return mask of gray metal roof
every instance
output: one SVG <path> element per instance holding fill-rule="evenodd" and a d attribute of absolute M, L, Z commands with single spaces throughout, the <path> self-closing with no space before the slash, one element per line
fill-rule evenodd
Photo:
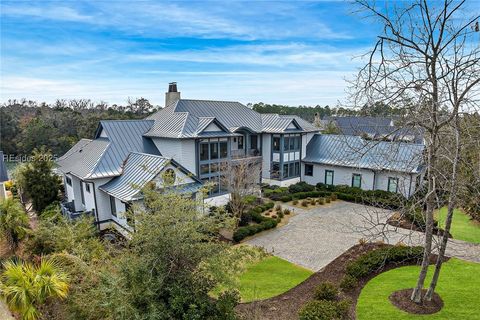
<path fill-rule="evenodd" d="M 282 133 L 292 130 L 286 128 L 293 122 L 295 126 L 299 127 L 298 130 L 302 132 L 319 131 L 319 128 L 317 128 L 310 123 L 297 116 L 286 115 L 272 114 L 261 114 L 262 120 L 262 131 L 268 133 Z"/>
<path fill-rule="evenodd" d="M 109 144 L 109 140 L 105 138 L 99 138 L 94 140 L 83 139 L 78 142 L 63 156 L 57 160 L 58 170 L 64 173 L 70 173 L 78 177 L 83 178 L 87 176 L 94 168 L 99 160 L 102 156 Z"/>
<path fill-rule="evenodd" d="M 357 117 L 353 116 L 337 117 L 328 117 L 328 116 L 323 119 L 324 126 L 330 123 L 334 123 L 341 133 L 345 135 L 354 135 L 361 136 L 366 135 L 373 139 L 378 139 L 389 138 L 389 140 L 410 140 L 415 143 L 423 143 L 423 131 L 419 128 L 407 128 L 395 126 L 393 118 L 381 117 Z"/>
<path fill-rule="evenodd" d="M 61 157 L 57 161 L 60 171 L 66 173 L 71 173 L 83 179 L 90 179 L 117 176 L 121 174 L 121 167 L 130 152 L 142 152 L 160 155 L 158 150 L 150 139 L 142 135 L 149 130 L 153 124 L 153 120 L 106 120 L 100 122 L 96 135 L 95 140 L 82 139 Z"/>
<path fill-rule="evenodd" d="M 215 121 L 226 130 L 225 135 L 236 131 L 242 129 L 257 133 L 266 132 L 283 132 L 288 125 L 295 119 L 297 124 L 301 127 L 300 131 L 319 131 L 315 127 L 304 120 L 294 116 L 267 115 L 265 121 L 262 115 L 238 102 L 223 101 L 195 100 L 181 99 L 173 104 L 161 110 L 146 119 L 156 120 L 152 128 L 146 135 L 152 137 L 185 138 L 201 137 L 202 132 L 211 122 Z"/>
<path fill-rule="evenodd" d="M 4 158 L 3 151 L 0 151 L 0 182 L 4 182 L 9 180 L 7 171 L 6 166 L 4 162 Z"/>
<path fill-rule="evenodd" d="M 378 170 L 386 170 L 411 173 L 415 173 L 422 170 L 424 145 L 411 143 L 397 142 L 375 141 L 366 140 L 358 136 L 334 135 L 330 135 L 316 134 L 307 145 L 306 154 L 302 161 L 308 162 L 340 166 Z"/>
<path fill-rule="evenodd" d="M 150 139 L 142 136 L 153 126 L 153 120 L 108 120 L 101 121 L 97 133 L 97 138 L 100 134 L 101 130 L 104 130 L 110 143 L 105 152 L 91 173 L 87 178 L 98 178 L 115 176 L 121 174 L 121 167 L 130 152 L 142 152 L 154 154 L 160 154 Z"/>
<path fill-rule="evenodd" d="M 107 183 L 99 187 L 103 191 L 123 201 L 130 201 L 142 198 L 140 191 L 147 183 L 151 181 L 169 164 L 179 168 L 185 172 L 184 168 L 179 166 L 176 162 L 169 158 L 150 154 L 131 152 L 127 159 L 121 175 L 113 179 Z M 179 187 L 180 192 L 196 192 L 195 187 L 199 188 L 202 184 L 195 179 L 195 183 Z"/>

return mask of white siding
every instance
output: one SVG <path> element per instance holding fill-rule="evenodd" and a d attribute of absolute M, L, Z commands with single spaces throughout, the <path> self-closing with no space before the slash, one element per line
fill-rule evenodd
<path fill-rule="evenodd" d="M 83 187 L 85 202 L 84 210 L 89 211 L 93 209 L 96 209 L 95 203 L 94 190 L 93 183 L 87 182 L 82 183 Z M 90 192 L 87 191 L 87 185 L 91 186 L 90 187 Z"/>
<path fill-rule="evenodd" d="M 270 157 L 271 153 L 271 135 L 269 134 L 262 134 L 262 178 L 270 179 L 270 167 L 271 161 Z"/>
<path fill-rule="evenodd" d="M 168 165 L 152 180 L 155 181 L 156 185 L 161 188 L 164 187 L 163 178 L 163 172 L 164 172 L 169 169 L 173 169 L 175 173 L 176 179 L 174 185 L 180 185 L 194 182 L 196 181 L 182 172 L 172 165 Z"/>
<path fill-rule="evenodd" d="M 320 182 L 323 183 L 325 182 L 325 170 L 330 170 L 334 171 L 334 185 L 346 185 L 351 186 L 352 182 L 352 176 L 354 173 L 362 175 L 362 180 L 361 185 L 362 189 L 367 190 L 372 190 L 374 181 L 374 174 L 372 170 L 359 169 L 344 167 L 328 166 L 324 165 L 314 164 L 313 169 L 313 176 L 304 176 L 304 163 L 302 163 L 302 180 L 310 184 L 315 185 Z"/>
<path fill-rule="evenodd" d="M 64 181 L 65 195 L 67 199 L 68 202 L 72 201 L 75 199 L 74 194 L 73 185 L 72 186 L 67 183 L 67 177 L 71 179 L 73 178 L 71 177 L 73 176 L 65 174 L 67 175 L 64 175 Z M 73 179 L 72 182 L 73 183 Z"/>
<path fill-rule="evenodd" d="M 408 197 L 414 193 L 415 189 L 416 180 L 417 174 L 410 175 L 405 173 L 387 172 L 378 172 L 376 175 L 376 189 L 388 191 L 388 178 L 390 177 L 394 178 L 398 178 L 398 192 L 402 194 L 406 197 Z"/>
<path fill-rule="evenodd" d="M 181 139 L 159 138 L 153 138 L 154 143 L 163 156 L 172 158 L 178 162 L 190 171 L 196 174 L 196 160 L 195 139 Z"/>
<path fill-rule="evenodd" d="M 105 220 L 110 219 L 111 215 L 111 212 L 109 199 L 109 195 L 98 188 L 112 179 L 110 178 L 104 178 L 102 179 L 95 179 L 93 182 L 95 186 L 95 195 L 97 200 L 96 202 L 97 208 L 97 212 L 98 220 L 101 221 Z"/>
<path fill-rule="evenodd" d="M 224 131 L 214 123 L 212 123 L 208 125 L 203 131 L 204 132 L 213 132 Z"/>

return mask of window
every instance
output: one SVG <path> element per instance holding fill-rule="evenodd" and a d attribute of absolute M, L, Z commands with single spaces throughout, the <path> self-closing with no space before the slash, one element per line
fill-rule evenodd
<path fill-rule="evenodd" d="M 209 158 L 209 145 L 206 143 L 201 143 L 200 146 L 200 160 L 208 160 Z"/>
<path fill-rule="evenodd" d="M 200 165 L 200 174 L 209 174 L 209 165 L 207 164 L 204 164 Z"/>
<path fill-rule="evenodd" d="M 85 204 L 85 199 L 83 187 L 83 181 L 80 181 L 80 188 L 81 198 L 81 202 L 84 206 Z"/>
<path fill-rule="evenodd" d="M 277 179 L 281 176 L 279 176 L 280 172 L 280 164 L 278 163 L 272 163 L 271 178 Z"/>
<path fill-rule="evenodd" d="M 300 162 L 295 162 L 295 174 L 296 176 L 300 176 Z"/>
<path fill-rule="evenodd" d="M 258 136 L 256 135 L 251 135 L 250 138 L 250 149 L 254 149 L 252 150 L 258 149 Z"/>
<path fill-rule="evenodd" d="M 134 226 L 133 211 L 131 211 L 132 205 L 130 202 L 122 202 L 125 206 L 125 216 L 127 220 L 127 225 L 131 226 L 132 227 Z"/>
<path fill-rule="evenodd" d="M 239 150 L 244 148 L 244 137 L 242 136 L 240 137 L 238 137 L 238 148 Z"/>
<path fill-rule="evenodd" d="M 117 217 L 116 206 L 115 202 L 115 198 L 112 196 L 110 196 L 110 202 L 111 212 L 112 216 Z"/>
<path fill-rule="evenodd" d="M 361 174 L 353 174 L 352 177 L 352 187 L 362 188 L 361 187 L 361 178 L 362 178 Z"/>
<path fill-rule="evenodd" d="M 288 164 L 284 164 L 283 167 L 283 178 L 287 178 L 288 176 Z"/>
<path fill-rule="evenodd" d="M 86 190 L 89 194 L 91 192 L 90 189 L 90 184 L 88 183 L 85 184 Z"/>
<path fill-rule="evenodd" d="M 72 182 L 71 178 L 67 176 L 66 179 L 66 183 L 71 186 L 72 186 Z"/>
<path fill-rule="evenodd" d="M 293 137 L 288 140 L 290 140 L 289 142 L 290 148 L 288 149 L 292 150 L 290 151 L 295 150 L 295 146 L 297 139 L 296 137 Z"/>
<path fill-rule="evenodd" d="M 390 177 L 388 179 L 388 186 L 387 190 L 394 193 L 398 192 L 398 178 Z"/>
<path fill-rule="evenodd" d="M 273 151 L 280 151 L 280 137 L 273 137 L 273 148 L 272 146 Z"/>
<path fill-rule="evenodd" d="M 284 137 L 284 151 L 288 151 L 289 150 L 289 146 L 290 138 L 288 137 Z"/>
<path fill-rule="evenodd" d="M 225 140 L 225 142 L 220 142 L 220 158 L 227 158 L 228 156 L 228 144 Z"/>
<path fill-rule="evenodd" d="M 218 159 L 219 154 L 218 151 L 218 143 L 215 142 L 210 144 L 210 159 Z"/>
<path fill-rule="evenodd" d="M 311 164 L 305 164 L 305 176 L 313 176 L 313 165 Z"/>
<path fill-rule="evenodd" d="M 334 171 L 332 170 L 325 170 L 325 184 L 328 185 L 333 185 L 334 179 Z"/>

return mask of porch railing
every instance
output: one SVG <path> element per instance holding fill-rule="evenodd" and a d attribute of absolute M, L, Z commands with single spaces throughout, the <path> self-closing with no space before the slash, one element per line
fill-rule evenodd
<path fill-rule="evenodd" d="M 81 210 L 79 211 L 75 210 L 75 205 L 74 201 L 67 202 L 65 201 L 61 203 L 61 211 L 64 216 L 72 220 L 76 219 L 83 215 L 88 215 L 95 216 L 95 212 L 94 209 L 93 209 L 89 211 Z"/>

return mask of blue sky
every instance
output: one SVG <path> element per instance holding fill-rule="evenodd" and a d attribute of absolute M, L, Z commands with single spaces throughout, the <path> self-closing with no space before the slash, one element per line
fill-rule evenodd
<path fill-rule="evenodd" d="M 335 105 L 345 99 L 346 79 L 352 78 L 361 62 L 357 57 L 372 46 L 378 27 L 352 13 L 355 9 L 349 2 L 279 1 L 246 2 L 242 1 L 185 1 L 179 2 L 102 0 L 98 1 L 7 1 L 1 0 L 1 100 L 24 98 L 52 102 L 59 98 L 88 98 L 115 103 L 124 103 L 128 97 L 145 97 L 155 104 L 162 105 L 168 82 L 177 81 L 183 98 L 236 100 L 243 103 L 260 102 L 296 105 Z"/>

